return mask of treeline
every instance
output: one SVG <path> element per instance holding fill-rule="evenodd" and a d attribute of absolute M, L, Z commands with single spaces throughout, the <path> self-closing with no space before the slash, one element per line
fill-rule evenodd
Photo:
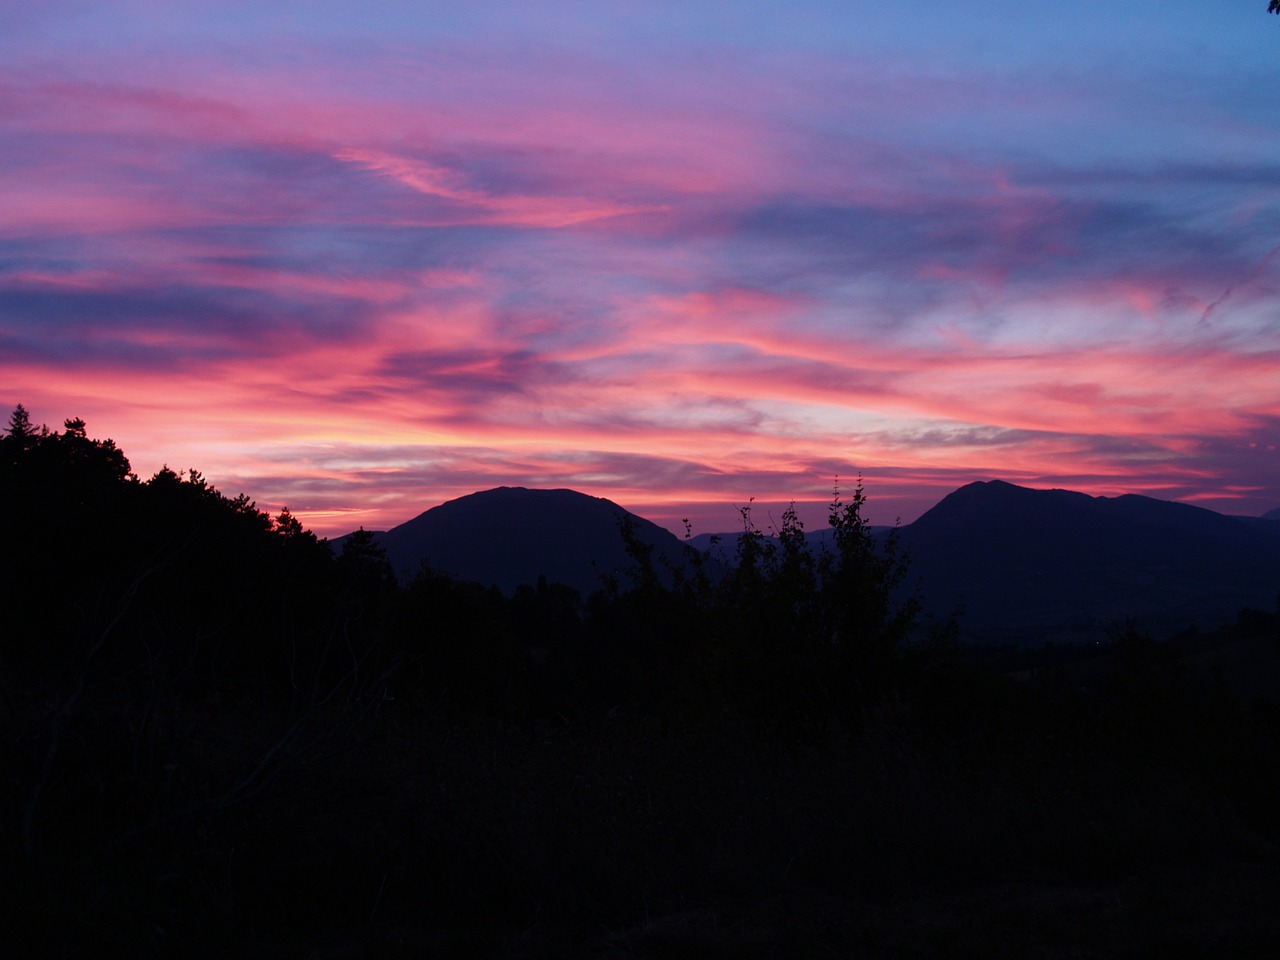
<path fill-rule="evenodd" d="M 544 580 L 507 595 L 426 570 L 400 585 L 370 535 L 360 531 L 335 550 L 285 511 L 270 517 L 245 496 L 225 497 L 194 470 L 138 478 L 113 441 L 91 439 L 82 420 L 37 429 L 18 406 L 0 440 L 0 576 L 8 605 L 0 666 L 4 921 L 13 955 L 310 956 L 339 942 L 348 955 L 668 955 L 764 955 L 800 944 L 870 955 L 953 954 L 966 935 L 943 911 L 902 927 L 874 905 L 1007 883 L 1094 884 L 1171 865 L 1261 863 L 1261 890 L 1279 890 L 1280 720 L 1275 699 L 1243 697 L 1129 628 L 1086 668 L 1054 651 L 1029 662 L 965 649 L 953 623 L 922 624 L 895 539 L 880 547 L 863 520 L 863 489 L 831 504 L 832 545 L 814 554 L 793 512 L 766 538 L 750 521 L 723 566 L 693 554 L 683 570 L 656 569 L 648 547 L 623 526 L 634 569 L 589 596 Z M 1231 927 L 1204 925 L 1178 935 L 1235 952 L 1277 928 L 1243 899 Z M 1276 636 L 1276 616 L 1254 613 L 1240 622 L 1241 639 Z M 1090 934 L 1105 945 L 1141 917 L 1100 918 Z M 1050 908 L 1024 930 L 1006 932 L 1035 956 Z M 1186 915 L 1179 893 L 1168 910 Z"/>
<path fill-rule="evenodd" d="M 571 588 L 542 580 L 509 596 L 424 569 L 402 587 L 368 532 L 350 535 L 337 552 L 304 528 L 287 510 L 272 518 L 245 496 L 225 497 L 193 469 L 181 474 L 166 467 L 147 480 L 138 479 L 113 441 L 91 439 L 82 420 L 68 420 L 62 432 L 34 428 L 20 406 L 1 440 L 4 560 L 0 573 L 29 616 L 27 630 L 9 638 L 5 665 L 77 688 L 110 681 L 120 694 L 250 697 L 294 710 L 312 702 L 421 694 L 440 707 L 517 722 L 615 711 L 692 719 L 699 714 L 727 716 L 756 727 L 861 723 L 882 692 L 901 678 L 905 639 L 917 619 L 914 599 L 894 599 L 906 568 L 893 543 L 879 551 L 862 517 L 863 490 L 831 505 L 832 547 L 811 553 L 794 512 L 788 510 L 774 539 L 747 525 L 726 572 L 709 573 L 704 559 L 692 551 L 686 569 L 656 570 L 649 546 L 621 527 L 635 569 L 585 598 Z"/>

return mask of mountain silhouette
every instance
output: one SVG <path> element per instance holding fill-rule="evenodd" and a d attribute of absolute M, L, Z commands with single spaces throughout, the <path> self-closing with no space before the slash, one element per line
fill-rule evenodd
<path fill-rule="evenodd" d="M 902 532 L 911 557 L 911 577 L 929 608 L 942 614 L 960 606 L 965 633 L 975 639 L 1020 641 L 1030 639 L 1067 642 L 1102 638 L 1109 626 L 1131 619 L 1155 634 L 1169 634 L 1194 624 L 1207 626 L 1231 620 L 1245 607 L 1274 609 L 1280 584 L 1280 532 L 1258 518 L 1234 518 L 1193 506 L 1134 495 L 1096 497 L 1065 490 L 1033 490 L 1001 481 L 974 482 L 950 494 Z"/>
<path fill-rule="evenodd" d="M 430 509 L 415 518 L 375 536 L 402 582 L 411 578 L 425 562 L 435 571 L 511 592 L 520 584 L 535 584 L 540 577 L 574 587 L 585 595 L 603 586 L 603 577 L 617 578 L 625 589 L 635 562 L 627 555 L 620 527 L 628 517 L 639 540 L 652 546 L 655 569 L 683 562 L 686 548 L 673 533 L 629 512 L 611 501 L 566 489 L 544 490 L 505 486 L 457 498 Z"/>
<path fill-rule="evenodd" d="M 980 643 L 1090 642 L 1106 638 L 1110 630 L 1130 620 L 1156 636 L 1167 636 L 1193 625 L 1209 627 L 1233 620 L 1243 608 L 1274 610 L 1280 590 L 1280 519 L 1228 516 L 1194 506 L 1135 495 L 1097 497 L 1066 490 L 1035 490 L 996 480 L 972 483 L 956 490 L 899 533 L 911 560 L 907 588 L 917 591 L 927 610 L 942 617 L 958 610 L 964 638 Z M 628 517 L 640 541 L 653 547 L 654 566 L 660 573 L 684 562 L 689 547 L 669 531 L 605 499 L 573 491 L 501 487 L 451 500 L 375 537 L 403 583 L 425 564 L 440 572 L 510 592 L 541 577 L 591 593 L 611 577 L 628 588 L 634 563 L 624 546 L 620 524 Z M 721 559 L 731 564 L 738 533 L 727 533 L 709 553 L 713 576 Z M 700 534 L 689 545 L 707 551 L 712 537 Z M 816 550 L 830 531 L 822 528 L 809 535 Z"/>

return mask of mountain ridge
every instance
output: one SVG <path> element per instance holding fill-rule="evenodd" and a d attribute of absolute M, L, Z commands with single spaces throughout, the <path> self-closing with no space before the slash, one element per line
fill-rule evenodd
<path fill-rule="evenodd" d="M 909 581 L 931 613 L 941 617 L 960 610 L 964 636 L 976 642 L 1079 642 L 1095 640 L 1130 618 L 1157 635 L 1228 621 L 1246 607 L 1271 609 L 1280 590 L 1280 520 L 1230 516 L 1200 507 L 1133 494 L 1104 498 L 1062 489 L 1038 490 L 999 480 L 970 482 L 947 495 L 914 522 L 897 529 L 911 560 Z M 499 487 L 447 501 L 375 536 L 403 582 L 425 564 L 440 572 L 510 592 L 541 577 L 577 588 L 584 596 L 611 580 L 626 586 L 632 563 L 619 532 L 624 521 L 653 552 L 655 568 L 661 571 L 686 562 L 690 548 L 731 560 L 738 533 L 699 536 L 688 541 L 604 498 L 565 489 Z M 824 527 L 808 535 L 817 550 L 829 532 Z M 721 538 L 718 550 L 707 550 L 714 536 Z M 873 529 L 881 539 L 890 527 Z"/>
<path fill-rule="evenodd" d="M 999 480 L 968 484 L 944 498 L 901 533 L 904 545 L 913 552 L 912 574 L 926 603 L 939 613 L 950 607 L 963 609 L 969 632 L 992 641 L 1038 633 L 1042 640 L 1069 642 L 1089 639 L 1130 618 L 1159 634 L 1232 619 L 1243 607 L 1273 607 L 1280 587 L 1280 526 L 1268 521 L 1247 522 L 1197 506 L 1132 494 L 1099 498 L 1074 491 L 1029 489 Z"/>

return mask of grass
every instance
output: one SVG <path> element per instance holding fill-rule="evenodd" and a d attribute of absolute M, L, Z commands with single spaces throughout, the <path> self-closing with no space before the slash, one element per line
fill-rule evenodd
<path fill-rule="evenodd" d="M 1004 675 L 987 667 L 943 662 L 877 703 L 859 727 L 778 727 L 682 700 L 671 708 L 530 714 L 433 700 L 424 687 L 402 689 L 394 701 L 331 703 L 324 713 L 299 715 L 251 697 L 184 698 L 159 688 L 149 697 L 104 685 L 88 689 L 59 720 L 55 693 L 3 676 L 10 735 L 6 740 L 3 873 L 6 956 L 401 957 L 982 957 L 1271 956 L 1280 937 L 1280 712 L 1273 701 L 1247 701 L 1178 669 L 1163 650 L 1138 645 L 1103 665 Z M 56 729 L 58 749 L 31 822 L 29 855 L 18 830 Z"/>
<path fill-rule="evenodd" d="M 10 956 L 94 955 L 122 949 L 134 956 L 452 956 L 563 957 L 968 956 L 1135 956 L 1153 949 L 1255 955 L 1279 933 L 1271 908 L 1280 886 L 1275 840 L 1242 820 L 1222 794 L 1159 768 L 1132 770 L 1113 757 L 1040 755 L 1029 740 L 1021 748 L 911 734 L 899 726 L 809 743 L 757 738 L 718 728 L 676 730 L 651 718 L 602 719 L 592 725 L 530 727 L 441 716 L 407 705 L 349 729 L 321 755 L 291 763 L 265 792 L 192 820 L 156 823 L 123 849 L 89 855 L 51 838 L 40 859 L 11 869 Z M 118 785 L 136 804 L 110 818 L 81 815 L 77 843 L 148 817 L 159 786 L 138 781 Z M 206 756 L 230 757 L 223 743 L 206 746 Z"/>

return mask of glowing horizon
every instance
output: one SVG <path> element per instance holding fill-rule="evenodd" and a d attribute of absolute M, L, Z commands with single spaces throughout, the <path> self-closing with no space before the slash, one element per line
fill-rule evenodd
<path fill-rule="evenodd" d="M 1064 10 L 985 0 L 955 19 L 876 4 L 642 5 L 480 3 L 434 11 L 415 4 L 237 4 L 178 11 L 140 0 L 62 1 L 0 15 L 0 401 L 56 428 L 70 416 L 118 442 L 139 474 L 194 466 L 226 494 L 244 492 L 273 513 L 286 506 L 322 536 L 396 525 L 445 500 L 497 485 L 572 488 L 609 499 L 678 530 L 687 515 L 699 533 L 733 528 L 735 505 L 801 503 L 812 526 L 833 491 L 863 476 L 874 522 L 910 521 L 952 489 L 979 478 L 1110 495 L 1137 492 L 1255 516 L 1280 505 L 1280 114 L 1272 94 L 1280 29 L 1255 3 L 1226 11 L 1187 2 L 1081 3 Z"/>

